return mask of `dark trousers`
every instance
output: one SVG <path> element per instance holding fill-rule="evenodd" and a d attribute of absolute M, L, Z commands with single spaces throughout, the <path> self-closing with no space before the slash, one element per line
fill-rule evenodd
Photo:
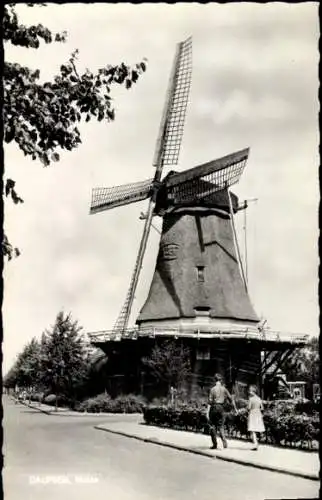
<path fill-rule="evenodd" d="M 210 434 L 212 441 L 214 447 L 217 447 L 217 432 L 222 440 L 224 447 L 228 446 L 227 445 L 225 434 L 224 426 L 225 422 L 225 418 L 224 405 L 222 404 L 215 404 L 211 406 L 209 416 L 209 422 Z"/>

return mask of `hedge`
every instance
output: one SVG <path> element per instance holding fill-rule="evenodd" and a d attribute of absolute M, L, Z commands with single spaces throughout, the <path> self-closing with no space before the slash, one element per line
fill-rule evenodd
<path fill-rule="evenodd" d="M 260 441 L 269 444 L 291 447 L 295 446 L 304 449 L 313 449 L 319 441 L 320 433 L 320 423 L 318 414 L 311 415 L 291 413 L 282 412 L 275 409 L 271 410 L 264 410 L 263 415 L 266 431 L 260 437 Z M 143 413 L 145 423 L 149 425 L 154 425 L 181 430 L 187 430 L 200 433 L 209 434 L 209 425 L 204 410 L 198 409 L 191 409 L 187 407 L 175 408 L 164 406 L 152 406 L 144 408 Z M 247 419 L 248 413 L 246 409 L 240 409 L 237 415 L 231 411 L 227 413 L 226 424 L 227 436 L 233 438 L 248 439 L 247 424 Z"/>
<path fill-rule="evenodd" d="M 314 415 L 315 413 L 319 413 L 320 409 L 320 406 L 318 402 L 310 401 L 307 401 L 303 402 L 298 402 L 295 406 L 295 411 L 298 413 L 305 413 L 309 415 Z"/>
<path fill-rule="evenodd" d="M 142 413 L 144 406 L 145 408 L 146 403 L 145 399 L 140 396 L 135 395 L 131 394 L 127 395 L 121 395 L 113 399 L 107 394 L 104 393 L 94 397 L 86 400 L 78 404 L 75 408 L 76 410 L 81 412 L 98 413 L 102 412 L 107 413 Z"/>

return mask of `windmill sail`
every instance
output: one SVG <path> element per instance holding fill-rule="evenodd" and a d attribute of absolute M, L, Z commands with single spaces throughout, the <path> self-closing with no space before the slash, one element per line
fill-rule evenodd
<path fill-rule="evenodd" d="M 178 161 L 183 134 L 187 107 L 191 83 L 192 67 L 192 37 L 178 44 L 177 51 L 168 89 L 163 113 L 162 116 L 153 165 L 160 170 L 163 165 L 176 165 Z"/>
<path fill-rule="evenodd" d="M 165 105 L 161 121 L 153 165 L 156 167 L 156 170 L 153 182 L 153 193 L 149 203 L 146 220 L 134 270 L 132 275 L 129 289 L 123 307 L 113 330 L 123 332 L 127 327 L 144 256 L 151 227 L 157 192 L 161 178 L 163 166 L 167 164 L 176 164 L 178 160 L 182 138 L 191 81 L 192 65 L 192 39 L 188 38 L 187 40 L 178 44 L 166 98 Z"/>
<path fill-rule="evenodd" d="M 94 188 L 92 191 L 92 200 L 90 210 L 90 214 L 101 212 L 110 209 L 146 199 L 151 193 L 153 178 L 145 181 L 106 188 Z"/>
<path fill-rule="evenodd" d="M 199 199 L 205 199 L 214 193 L 230 186 L 238 182 L 246 164 L 249 153 L 249 149 L 247 148 L 237 152 L 177 174 L 170 176 L 167 181 L 167 196 L 170 203 L 175 205 L 195 201 Z"/>

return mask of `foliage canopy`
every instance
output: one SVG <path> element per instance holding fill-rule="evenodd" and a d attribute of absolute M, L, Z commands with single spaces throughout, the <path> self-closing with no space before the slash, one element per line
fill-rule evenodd
<path fill-rule="evenodd" d="M 87 122 L 91 120 L 110 122 L 115 119 L 115 109 L 112 93 L 113 86 L 124 86 L 129 90 L 147 68 L 145 59 L 131 67 L 122 62 L 117 65 L 107 64 L 94 73 L 88 69 L 82 73 L 77 68 L 78 49 L 71 54 L 68 61 L 61 65 L 58 74 L 50 81 L 41 82 L 39 69 L 34 70 L 14 61 L 5 60 L 3 75 L 3 97 L 4 139 L 5 143 L 15 143 L 25 156 L 38 160 L 45 166 L 60 160 L 61 151 L 73 151 L 82 141 L 79 125 L 82 121 Z M 4 6 L 3 27 L 3 38 L 5 43 L 30 49 L 38 49 L 41 43 L 64 43 L 67 38 L 67 32 L 53 33 L 41 24 L 27 26 L 20 22 L 14 4 L 8 4 Z M 11 198 L 14 203 L 22 203 L 23 199 L 15 192 L 15 181 L 7 177 L 5 185 L 5 195 Z M 9 258 L 20 253 L 13 248 L 6 237 L 2 245 L 2 253 Z M 27 5 L 33 8 L 33 3 Z"/>

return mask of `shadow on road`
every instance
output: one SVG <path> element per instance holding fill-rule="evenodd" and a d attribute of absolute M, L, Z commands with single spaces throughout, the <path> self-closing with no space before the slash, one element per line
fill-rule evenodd
<path fill-rule="evenodd" d="M 21 413 L 31 414 L 35 414 L 44 413 L 42 410 L 42 412 L 38 410 L 21 410 Z"/>

